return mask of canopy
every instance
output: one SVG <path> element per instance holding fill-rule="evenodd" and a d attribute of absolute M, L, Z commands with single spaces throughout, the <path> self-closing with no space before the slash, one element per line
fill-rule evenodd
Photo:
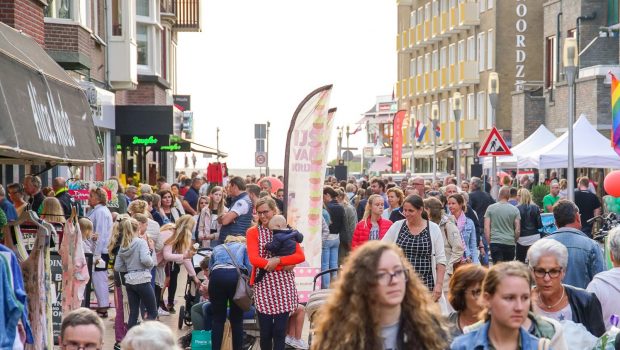
<path fill-rule="evenodd" d="M 5 157 L 36 162 L 88 164 L 102 161 L 102 152 L 98 144 L 89 104 L 83 90 L 77 82 L 73 79 L 30 37 L 0 22 L 0 110 L 0 157 Z"/>
<path fill-rule="evenodd" d="M 620 168 L 620 157 L 613 149 L 609 140 L 597 131 L 589 122 L 583 113 L 573 126 L 574 162 L 574 167 L 579 168 Z M 523 160 L 518 160 L 519 167 L 527 167 L 543 169 L 556 168 L 567 168 L 568 158 L 568 132 L 566 132 L 553 142 L 547 146 L 531 154 Z"/>
<path fill-rule="evenodd" d="M 504 168 L 518 168 L 518 160 L 525 158 L 533 152 L 539 150 L 553 142 L 557 137 L 543 125 L 540 125 L 538 129 L 527 138 L 517 145 L 511 148 L 512 156 L 501 156 L 497 157 L 497 165 Z M 486 157 L 483 164 L 484 168 L 491 168 L 492 164 L 492 157 Z"/>

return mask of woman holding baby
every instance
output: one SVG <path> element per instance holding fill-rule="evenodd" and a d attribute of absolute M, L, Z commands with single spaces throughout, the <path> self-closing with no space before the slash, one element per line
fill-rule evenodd
<path fill-rule="evenodd" d="M 279 350 L 285 348 L 286 330 L 289 314 L 297 309 L 298 301 L 298 295 L 295 285 L 295 276 L 293 270 L 296 264 L 301 263 L 306 259 L 299 243 L 295 243 L 295 250 L 292 255 L 275 256 L 266 246 L 274 240 L 274 233 L 271 228 L 283 229 L 280 222 L 283 218 L 278 213 L 276 202 L 271 197 L 263 197 L 256 202 L 256 212 L 259 219 L 257 225 L 250 228 L 246 233 L 248 256 L 253 267 L 251 282 L 254 286 L 254 298 L 260 329 L 260 343 L 261 349 L 270 349 Z M 266 271 L 262 279 L 254 284 L 258 268 Z M 270 221 L 276 219 L 270 225 Z"/>

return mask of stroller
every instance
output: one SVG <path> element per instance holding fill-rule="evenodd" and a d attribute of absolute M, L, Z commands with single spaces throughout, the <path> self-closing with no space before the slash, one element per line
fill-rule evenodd
<path fill-rule="evenodd" d="M 179 317 L 178 322 L 178 330 L 182 329 L 183 325 L 192 326 L 191 315 L 191 308 L 200 301 L 200 295 L 198 289 L 192 280 L 188 278 L 186 283 L 184 296 L 185 304 L 180 307 L 178 313 Z M 205 279 L 200 266 L 201 261 L 206 257 L 210 257 L 212 252 L 212 248 L 200 248 L 192 258 L 194 269 L 198 277 L 201 281 Z"/>
<path fill-rule="evenodd" d="M 326 274 L 330 274 L 334 272 L 338 272 L 340 268 L 333 268 L 321 272 L 316 275 L 313 280 L 313 291 L 310 295 L 308 301 L 305 306 L 305 311 L 308 317 L 310 328 L 308 342 L 309 345 L 311 345 L 312 338 L 314 331 L 314 322 L 317 316 L 320 309 L 326 302 L 332 290 L 330 289 L 322 289 L 316 290 L 316 284 L 318 279 L 322 276 Z"/>

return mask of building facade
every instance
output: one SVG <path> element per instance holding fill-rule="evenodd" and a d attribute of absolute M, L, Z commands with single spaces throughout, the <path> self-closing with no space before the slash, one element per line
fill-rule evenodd
<path fill-rule="evenodd" d="M 434 133 L 431 126 L 433 104 L 438 108 L 438 126 L 437 149 L 438 171 L 448 172 L 455 169 L 455 144 L 458 137 L 461 152 L 461 173 L 469 177 L 471 165 L 479 163 L 477 155 L 480 145 L 493 125 L 491 105 L 488 96 L 488 79 L 491 72 L 497 72 L 499 76 L 499 93 L 495 116 L 495 124 L 510 144 L 512 127 L 512 91 L 522 90 L 526 82 L 535 80 L 542 76 L 542 44 L 538 38 L 543 27 L 543 2 L 512 0 L 503 1 L 491 0 L 397 0 L 398 15 L 397 52 L 398 70 L 395 90 L 399 108 L 409 111 L 410 124 L 415 126 L 418 121 L 427 125 L 427 132 L 414 148 L 415 172 L 430 172 L 432 168 L 432 146 Z M 459 136 L 456 132 L 452 98 L 457 91 L 462 97 Z M 408 163 L 411 155 L 405 151 L 403 162 Z"/>

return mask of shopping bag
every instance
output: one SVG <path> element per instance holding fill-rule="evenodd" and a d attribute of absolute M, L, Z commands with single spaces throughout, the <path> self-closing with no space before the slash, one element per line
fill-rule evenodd
<path fill-rule="evenodd" d="M 211 350 L 212 346 L 211 331 L 199 330 L 192 331 L 192 335 L 191 350 Z"/>

